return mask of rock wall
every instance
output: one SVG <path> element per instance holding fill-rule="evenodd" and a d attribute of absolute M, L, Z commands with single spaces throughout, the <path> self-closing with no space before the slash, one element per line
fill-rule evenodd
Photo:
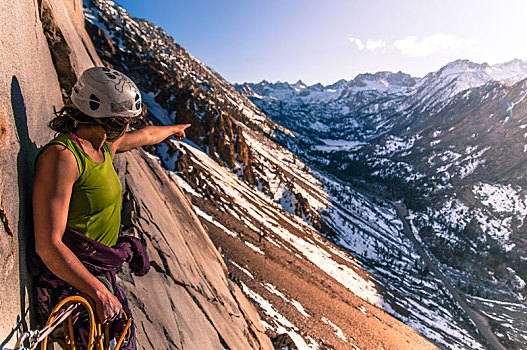
<path fill-rule="evenodd" d="M 39 148 L 54 136 L 46 124 L 52 117 L 53 107 L 60 108 L 77 76 L 85 69 L 101 63 L 83 27 L 82 0 L 21 0 L 16 2 L 0 1 L 0 74 L 0 262 L 0 348 L 13 346 L 20 331 L 30 326 L 31 287 L 25 264 L 26 247 L 32 228 L 31 198 L 34 161 Z M 220 255 L 214 247 L 185 196 L 162 168 L 140 151 L 117 156 L 117 163 L 125 186 L 124 221 L 135 223 L 142 232 L 136 232 L 146 245 L 154 268 L 147 276 L 139 278 L 133 276 L 125 269 L 120 275 L 121 282 L 131 300 L 137 323 L 138 338 L 141 349 L 155 349 L 175 348 L 182 349 L 273 349 L 270 340 L 265 335 L 259 316 L 237 287 L 227 278 L 225 266 Z"/>
<path fill-rule="evenodd" d="M 38 148 L 53 135 L 46 125 L 55 106 L 60 107 L 62 102 L 57 76 L 43 32 L 38 9 L 33 1 L 1 2 L 0 3 L 0 59 L 0 184 L 0 215 L 2 222 L 0 226 L 0 319 L 0 347 L 13 344 L 17 326 L 21 327 L 28 318 L 29 303 L 28 290 L 30 289 L 25 266 L 25 247 L 31 227 L 31 195 L 33 162 Z"/>

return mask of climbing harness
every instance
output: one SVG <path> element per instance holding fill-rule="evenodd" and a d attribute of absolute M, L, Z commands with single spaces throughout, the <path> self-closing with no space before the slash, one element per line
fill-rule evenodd
<path fill-rule="evenodd" d="M 63 350 L 76 350 L 73 327 L 74 319 L 78 317 L 81 306 L 84 306 L 87 312 L 89 321 L 88 344 L 87 349 L 92 350 L 118 350 L 125 340 L 129 341 L 131 334 L 131 321 L 123 310 L 123 318 L 126 323 L 121 334 L 114 345 L 110 342 L 109 322 L 102 324 L 97 321 L 94 312 L 95 308 L 93 300 L 90 297 L 81 295 L 75 295 L 64 299 L 56 305 L 49 316 L 45 327 L 40 330 L 27 332 L 21 335 L 16 344 L 15 350 L 34 350 L 40 342 L 42 349 L 47 349 L 48 341 L 48 336 L 50 345 L 56 343 L 61 346 Z M 62 323 L 63 328 L 61 337 L 56 337 L 50 334 Z M 29 348 L 22 345 L 25 341 L 29 342 Z"/>

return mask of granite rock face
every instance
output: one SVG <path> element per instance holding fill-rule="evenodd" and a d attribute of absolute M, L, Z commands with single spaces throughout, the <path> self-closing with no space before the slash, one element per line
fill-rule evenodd
<path fill-rule="evenodd" d="M 121 156 L 119 168 L 124 175 L 123 185 L 125 189 L 123 208 L 123 224 L 134 223 L 141 232 L 140 236 L 146 244 L 152 267 L 151 272 L 144 277 L 134 277 L 126 273 L 122 274 L 121 284 L 132 302 L 139 338 L 145 348 L 160 349 L 170 348 L 187 349 L 273 349 L 272 345 L 265 333 L 259 317 L 235 284 L 227 278 L 227 268 L 195 213 L 190 202 L 170 175 L 143 151 L 135 151 Z"/>
<path fill-rule="evenodd" d="M 82 0 L 46 0 L 36 1 L 0 2 L 0 29 L 2 33 L 0 48 L 1 65 L 0 98 L 0 220 L 0 295 L 0 348 L 13 346 L 20 332 L 30 326 L 31 287 L 25 263 L 28 242 L 32 231 L 31 197 L 33 176 L 33 165 L 39 148 L 54 136 L 47 124 L 53 115 L 53 108 L 60 109 L 78 75 L 88 67 L 102 64 L 83 26 Z M 134 223 L 140 229 L 135 233 L 146 245 L 153 268 L 146 277 L 133 277 L 125 267 L 119 277 L 131 301 L 137 324 L 138 342 L 143 349 L 272 349 L 272 345 L 265 333 L 258 314 L 233 282 L 227 278 L 226 268 L 221 256 L 213 245 L 184 194 L 163 169 L 141 151 L 117 156 L 116 161 L 124 187 L 123 223 Z"/>
<path fill-rule="evenodd" d="M 0 347 L 12 344 L 16 326 L 22 326 L 21 318 L 26 320 L 29 308 L 28 281 L 25 264 L 25 247 L 31 227 L 31 203 L 32 167 L 38 148 L 53 135 L 46 125 L 55 106 L 60 107 L 62 102 L 57 76 L 43 31 L 38 9 L 34 1 L 4 2 L 0 2 L 0 29 L 2 36 L 0 47 L 0 56 L 2 60 L 0 68 L 0 216 L 2 223 L 0 227 L 0 312 Z"/>

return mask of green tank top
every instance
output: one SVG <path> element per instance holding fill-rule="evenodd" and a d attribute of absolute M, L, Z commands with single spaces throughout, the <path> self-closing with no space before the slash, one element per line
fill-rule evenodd
<path fill-rule="evenodd" d="M 121 222 L 121 205 L 122 185 L 114 168 L 111 152 L 106 141 L 103 146 L 104 162 L 99 163 L 92 160 L 69 134 L 62 134 L 51 141 L 47 144 L 60 144 L 72 152 L 76 159 L 79 171 L 79 177 L 74 184 L 70 202 L 66 226 L 94 240 L 109 246 L 115 245 L 117 241 Z"/>

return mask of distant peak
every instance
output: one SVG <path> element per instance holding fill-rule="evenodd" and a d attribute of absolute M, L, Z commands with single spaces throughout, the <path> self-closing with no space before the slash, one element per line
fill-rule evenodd
<path fill-rule="evenodd" d="M 442 69 L 449 68 L 458 67 L 462 68 L 481 69 L 485 69 L 490 67 L 490 65 L 489 64 L 485 62 L 481 63 L 476 63 L 467 59 L 459 59 L 445 65 Z"/>
<path fill-rule="evenodd" d="M 307 86 L 303 81 L 299 79 L 296 83 L 292 84 L 292 87 L 299 89 L 303 89 L 307 87 Z"/>
<path fill-rule="evenodd" d="M 416 85 L 416 80 L 408 74 L 404 73 L 400 71 L 395 73 L 388 71 L 380 71 L 375 73 L 366 73 L 357 75 L 352 81 L 352 85 L 364 88 L 372 87 L 371 88 L 381 89 L 391 87 L 410 87 Z"/>
<path fill-rule="evenodd" d="M 493 66 L 502 67 L 521 66 L 527 66 L 527 61 L 517 58 L 501 63 L 497 64 Z"/>

